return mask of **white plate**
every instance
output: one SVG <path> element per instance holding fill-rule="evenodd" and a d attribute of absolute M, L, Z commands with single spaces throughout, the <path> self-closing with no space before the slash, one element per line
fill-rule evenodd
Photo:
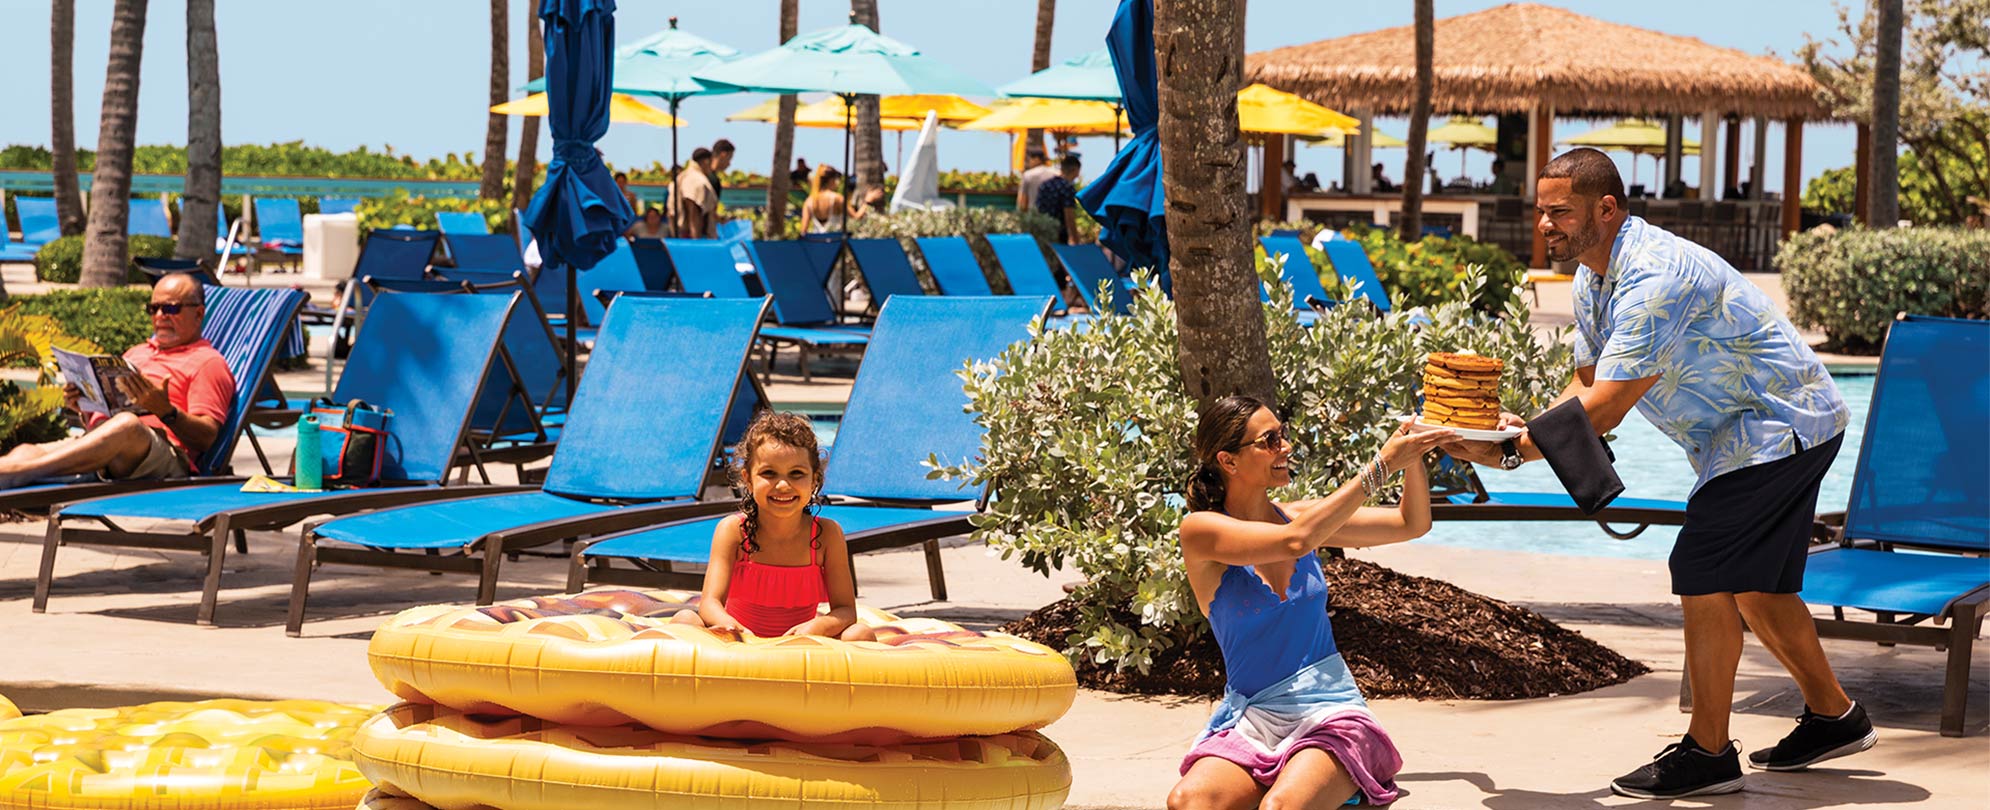
<path fill-rule="evenodd" d="M 1413 433 L 1428 430 L 1453 430 L 1463 439 L 1475 441 L 1502 441 L 1518 437 L 1525 432 L 1525 428 L 1509 428 L 1498 430 L 1488 430 L 1461 428 L 1442 425 L 1433 425 L 1417 421 L 1419 415 L 1398 415 L 1398 421 L 1407 424 Z"/>

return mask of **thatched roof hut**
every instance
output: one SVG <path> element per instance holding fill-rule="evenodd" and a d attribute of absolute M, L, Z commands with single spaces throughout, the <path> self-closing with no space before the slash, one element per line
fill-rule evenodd
<path fill-rule="evenodd" d="M 1694 38 L 1670 35 L 1603 21 L 1559 8 L 1527 3 L 1517 3 L 1435 21 L 1434 106 L 1436 113 L 1488 114 L 1526 112 L 1545 102 L 1560 116 L 1701 115 L 1711 110 L 1780 119 L 1823 119 L 1828 114 L 1816 99 L 1818 86 L 1803 69 L 1774 58 L 1710 45 Z M 1414 99 L 1415 75 L 1414 27 L 1404 26 L 1249 54 L 1245 81 L 1261 82 L 1337 109 L 1367 108 L 1377 114 L 1406 114 Z"/>

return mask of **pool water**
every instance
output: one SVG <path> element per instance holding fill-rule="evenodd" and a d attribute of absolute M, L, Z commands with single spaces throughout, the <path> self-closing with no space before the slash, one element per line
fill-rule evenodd
<path fill-rule="evenodd" d="M 1631 540 L 1615 540 L 1590 521 L 1533 521 L 1529 522 L 1439 522 L 1421 542 L 1467 547 L 1584 556 L 1618 557 L 1661 560 L 1667 558 L 1679 527 L 1653 526 Z M 1626 488 L 1622 496 L 1684 501 L 1696 478 L 1683 450 L 1633 410 L 1617 429 L 1611 446 L 1617 460 L 1615 467 Z M 1842 511 L 1847 505 L 1873 387 L 1873 376 L 1836 375 L 1835 379 L 1852 415 L 1840 452 L 1820 487 L 1818 511 Z M 1480 478 L 1490 491 L 1563 492 L 1563 488 L 1546 462 L 1533 462 L 1511 472 L 1480 466 Z"/>

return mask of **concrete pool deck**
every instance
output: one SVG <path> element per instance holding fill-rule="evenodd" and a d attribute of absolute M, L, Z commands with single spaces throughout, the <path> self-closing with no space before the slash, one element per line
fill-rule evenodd
<path fill-rule="evenodd" d="M 7 654 L 0 656 L 0 691 L 30 711 L 216 696 L 323 699 L 366 704 L 391 701 L 366 668 L 366 638 L 383 617 L 414 604 L 465 601 L 473 594 L 473 579 L 327 565 L 315 578 L 304 639 L 285 638 L 282 628 L 295 546 L 295 532 L 251 534 L 252 554 L 229 556 L 217 628 L 199 628 L 191 622 L 204 562 L 198 555 L 69 547 L 60 554 L 50 613 L 36 616 L 28 610 L 44 524 L 30 521 L 0 526 L 0 620 Z M 1412 543 L 1358 553 L 1366 559 L 1527 606 L 1652 667 L 1655 672 L 1621 685 L 1574 696 L 1501 702 L 1378 700 L 1372 706 L 1405 754 L 1401 808 L 1588 808 L 1636 804 L 1607 794 L 1608 780 L 1641 764 L 1684 730 L 1685 718 L 1674 709 L 1682 656 L 1678 608 L 1668 594 L 1663 563 L 1464 549 Z M 1990 782 L 1990 648 L 1977 647 L 1966 738 L 1942 738 L 1936 732 L 1944 655 L 1934 651 L 1829 640 L 1825 646 L 1849 691 L 1868 705 L 1883 735 L 1877 749 L 1805 774 L 1750 773 L 1748 793 L 1676 804 L 1681 807 L 1818 808 L 1868 806 L 1983 807 Z M 1161 807 L 1178 763 L 1210 712 L 1209 700 L 1134 698 L 1083 690 L 1070 713 L 1046 730 L 1075 763 L 1070 807 Z M 958 537 L 943 552 L 952 601 L 929 602 L 922 554 L 908 550 L 862 555 L 856 563 L 866 603 L 905 615 L 939 617 L 979 629 L 998 625 L 1060 598 L 1074 571 L 1043 578 Z M 1741 666 L 1733 732 L 1747 751 L 1771 744 L 1788 730 L 1801 705 L 1793 685 L 1762 647 L 1750 641 Z M 500 599 L 557 592 L 564 577 L 564 561 L 529 558 L 506 566 Z"/>

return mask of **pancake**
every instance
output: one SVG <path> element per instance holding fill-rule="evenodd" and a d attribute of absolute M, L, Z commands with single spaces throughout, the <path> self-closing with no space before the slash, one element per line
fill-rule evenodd
<path fill-rule="evenodd" d="M 1445 416 L 1457 416 L 1469 418 L 1490 416 L 1496 418 L 1500 415 L 1497 408 L 1471 407 L 1460 407 L 1426 400 L 1425 407 L 1425 412 Z"/>
<path fill-rule="evenodd" d="M 1491 374 L 1496 377 L 1503 370 L 1504 362 L 1497 358 L 1474 355 L 1434 352 L 1427 355 L 1426 361 L 1429 368 L 1449 370 L 1461 374 Z"/>
<path fill-rule="evenodd" d="M 1498 413 L 1498 398 L 1467 397 L 1438 395 L 1433 396 L 1427 391 L 1425 401 L 1427 409 L 1432 404 L 1446 407 L 1455 413 L 1472 413 L 1485 412 Z"/>
<path fill-rule="evenodd" d="M 1437 390 L 1459 392 L 1455 395 L 1469 395 L 1473 392 L 1485 392 L 1496 396 L 1499 388 L 1497 381 L 1485 380 L 1470 380 L 1426 375 L 1423 380 L 1426 390 Z"/>

